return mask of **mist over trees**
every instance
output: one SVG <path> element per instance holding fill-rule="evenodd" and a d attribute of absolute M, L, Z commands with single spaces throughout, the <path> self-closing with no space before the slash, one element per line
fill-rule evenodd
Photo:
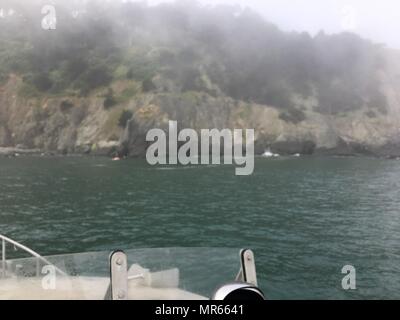
<path fill-rule="evenodd" d="M 55 1 L 57 17 L 57 30 L 46 31 L 41 28 L 41 7 L 46 1 L 3 1 L 2 8 L 4 13 L 0 20 L 0 81 L 4 82 L 12 72 L 23 77 L 25 86 L 20 93 L 29 96 L 44 94 L 67 94 L 88 95 L 96 88 L 109 86 L 114 80 L 129 79 L 139 82 L 142 92 L 177 92 L 198 91 L 213 95 L 226 95 L 235 99 L 273 106 L 284 111 L 283 116 L 288 121 L 297 122 L 302 120 L 303 115 L 293 96 L 317 97 L 316 111 L 327 114 L 333 114 L 355 110 L 367 105 L 384 113 L 386 108 L 386 98 L 380 91 L 376 75 L 383 63 L 380 53 L 380 47 L 353 34 L 347 33 L 329 36 L 321 32 L 315 38 L 306 33 L 284 33 L 253 11 L 229 6 L 204 7 L 186 2 L 148 6 L 142 3 L 89 1 L 84 4 L 80 2 Z"/>

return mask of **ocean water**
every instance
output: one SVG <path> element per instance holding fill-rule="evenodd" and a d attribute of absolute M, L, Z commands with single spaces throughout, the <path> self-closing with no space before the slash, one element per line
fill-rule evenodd
<path fill-rule="evenodd" d="M 234 166 L 197 166 L 189 167 L 175 166 L 151 167 L 143 160 L 129 160 L 113 162 L 106 158 L 76 157 L 21 157 L 12 159 L 0 158 L 0 233 L 26 244 L 39 253 L 47 255 L 121 249 L 172 247 L 209 247 L 252 248 L 255 253 L 259 284 L 269 299 L 400 299 L 400 161 L 363 158 L 328 158 L 306 157 L 300 158 L 256 159 L 254 175 L 248 176 L 235 176 Z M 356 290 L 343 291 L 341 270 L 347 264 L 356 268 Z"/>

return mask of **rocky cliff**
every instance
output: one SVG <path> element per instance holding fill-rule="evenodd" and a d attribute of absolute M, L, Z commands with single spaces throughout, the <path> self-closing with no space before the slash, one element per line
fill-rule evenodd
<path fill-rule="evenodd" d="M 56 31 L 48 33 L 27 24 L 34 9 L 24 12 L 25 5 L 13 8 L 16 14 L 0 20 L 0 153 L 8 154 L 29 149 L 47 152 L 142 156 L 147 146 L 145 135 L 151 128 L 166 128 L 169 120 L 176 120 L 181 128 L 221 128 L 255 129 L 256 151 L 261 154 L 267 149 L 283 154 L 313 154 L 317 153 L 346 155 L 359 154 L 400 157 L 400 53 L 374 44 L 355 35 L 345 34 L 328 36 L 322 33 L 314 37 L 301 33 L 284 33 L 251 11 L 228 8 L 208 9 L 194 6 L 172 5 L 149 7 L 143 4 L 123 3 L 103 7 L 77 9 L 63 4 Z"/>
<path fill-rule="evenodd" d="M 85 97 L 67 96 L 45 96 L 38 98 L 25 98 L 20 96 L 19 91 L 24 81 L 14 73 L 0 89 L 0 146 L 26 148 L 61 153 L 88 153 L 102 155 L 110 155 L 116 152 L 133 156 L 144 155 L 147 145 L 145 138 L 147 131 L 153 128 L 167 128 L 168 120 L 177 120 L 180 127 L 197 129 L 208 128 L 254 128 L 256 136 L 256 153 L 262 153 L 268 148 L 282 154 L 308 154 L 319 153 L 345 155 L 358 154 L 390 156 L 400 156 L 400 53 L 393 51 L 387 51 L 386 56 L 388 62 L 385 70 L 381 70 L 379 76 L 382 80 L 382 89 L 388 100 L 387 112 L 383 114 L 364 108 L 341 115 L 326 115 L 316 112 L 313 108 L 317 102 L 315 98 L 304 99 L 296 97 L 297 101 L 306 116 L 303 120 L 293 122 L 282 118 L 280 111 L 272 106 L 250 103 L 223 96 L 212 96 L 203 92 L 167 93 L 154 91 L 150 93 L 137 93 L 108 109 L 104 107 L 105 97 L 108 89 L 99 89 Z M 138 85 L 133 81 L 119 81 L 111 85 L 115 96 L 125 96 L 127 91 Z M 127 115 L 126 120 L 121 122 L 123 115 Z"/>

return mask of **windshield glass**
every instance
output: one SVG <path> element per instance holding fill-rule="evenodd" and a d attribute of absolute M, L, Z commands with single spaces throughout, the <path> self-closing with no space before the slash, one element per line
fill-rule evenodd
<path fill-rule="evenodd" d="M 171 299 L 181 299 L 188 300 L 209 299 L 218 287 L 234 281 L 240 268 L 239 249 L 207 248 L 161 248 L 159 249 L 138 249 L 125 251 L 128 262 L 128 299 L 148 300 Z M 0 279 L 0 299 L 110 299 L 110 269 L 109 260 L 110 252 L 93 252 L 37 258 L 27 258 L 8 260 L 6 267 L 6 275 Z"/>

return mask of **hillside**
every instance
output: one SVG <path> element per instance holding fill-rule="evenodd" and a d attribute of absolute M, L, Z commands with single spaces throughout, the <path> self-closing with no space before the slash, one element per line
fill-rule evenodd
<path fill-rule="evenodd" d="M 285 33 L 253 12 L 225 6 L 209 8 L 186 4 L 172 4 L 149 7 L 143 4 L 113 2 L 109 4 L 77 6 L 56 0 L 57 30 L 46 31 L 41 28 L 41 0 L 28 3 L 20 1 L 6 1 L 5 12 L 11 12 L 0 19 L 0 147 L 18 147 L 66 153 L 111 154 L 117 152 L 134 156 L 143 155 L 146 147 L 145 134 L 150 128 L 166 126 L 169 119 L 178 121 L 180 127 L 203 128 L 255 128 L 257 153 L 269 148 L 280 153 L 370 154 L 392 156 L 400 156 L 400 53 L 383 47 L 349 33 L 326 35 L 322 32 L 313 37 L 305 33 Z"/>

